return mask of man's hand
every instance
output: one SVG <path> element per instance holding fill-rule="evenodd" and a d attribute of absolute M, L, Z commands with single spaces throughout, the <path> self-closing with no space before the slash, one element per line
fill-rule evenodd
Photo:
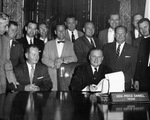
<path fill-rule="evenodd" d="M 93 84 L 92 83 L 89 87 L 89 91 L 94 92 L 97 90 L 97 85 Z"/>
<path fill-rule="evenodd" d="M 55 60 L 54 65 L 57 67 L 55 68 L 60 68 L 60 67 L 63 62 L 64 61 L 60 58 L 59 58 Z"/>
<path fill-rule="evenodd" d="M 137 81 L 134 82 L 134 87 L 135 91 L 139 91 L 139 82 Z"/>
<path fill-rule="evenodd" d="M 19 83 L 15 81 L 13 82 L 12 82 L 15 87 L 15 89 L 17 89 L 17 85 L 19 85 Z"/>
<path fill-rule="evenodd" d="M 30 84 L 25 86 L 25 91 L 39 91 L 41 89 L 39 87 L 34 84 Z"/>

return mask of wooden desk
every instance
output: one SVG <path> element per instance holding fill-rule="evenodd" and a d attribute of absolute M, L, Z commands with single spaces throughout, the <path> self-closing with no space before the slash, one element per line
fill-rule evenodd
<path fill-rule="evenodd" d="M 102 103 L 100 97 L 99 97 L 94 94 L 86 94 L 66 92 L 37 92 L 33 93 L 27 92 L 19 92 L 17 93 L 13 93 L 1 94 L 0 97 L 0 120 L 53 120 L 149 120 L 149 104 L 128 104 L 114 105 L 110 105 L 107 101 Z M 29 107 L 29 103 L 33 103 L 34 108 Z M 31 102 L 29 102 L 29 95 L 30 97 Z"/>

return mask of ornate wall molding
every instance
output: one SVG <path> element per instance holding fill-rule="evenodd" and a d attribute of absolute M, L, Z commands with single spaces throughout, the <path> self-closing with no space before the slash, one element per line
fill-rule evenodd
<path fill-rule="evenodd" d="M 117 0 L 120 1 L 120 12 L 119 10 L 121 19 L 122 25 L 123 25 L 127 27 L 130 32 L 131 28 L 131 0 Z"/>
<path fill-rule="evenodd" d="M 18 23 L 19 27 L 18 34 L 17 38 L 20 38 L 22 35 L 22 29 L 24 26 L 24 10 L 23 12 L 24 4 L 24 0 L 3 0 L 3 12 L 7 13 L 10 17 L 10 20 L 16 21 Z"/>

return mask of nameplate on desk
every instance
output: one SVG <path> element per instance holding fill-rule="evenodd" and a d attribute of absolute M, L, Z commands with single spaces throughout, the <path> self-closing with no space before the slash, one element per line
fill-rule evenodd
<path fill-rule="evenodd" d="M 110 99 L 112 103 L 117 103 L 122 102 L 120 103 L 125 102 L 149 102 L 149 96 L 147 92 L 119 92 L 115 93 L 111 93 L 110 95 Z"/>

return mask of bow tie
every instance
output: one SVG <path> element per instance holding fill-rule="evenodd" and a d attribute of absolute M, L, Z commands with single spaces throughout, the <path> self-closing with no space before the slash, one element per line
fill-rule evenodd
<path fill-rule="evenodd" d="M 57 41 L 57 43 L 65 43 L 65 41 Z"/>

